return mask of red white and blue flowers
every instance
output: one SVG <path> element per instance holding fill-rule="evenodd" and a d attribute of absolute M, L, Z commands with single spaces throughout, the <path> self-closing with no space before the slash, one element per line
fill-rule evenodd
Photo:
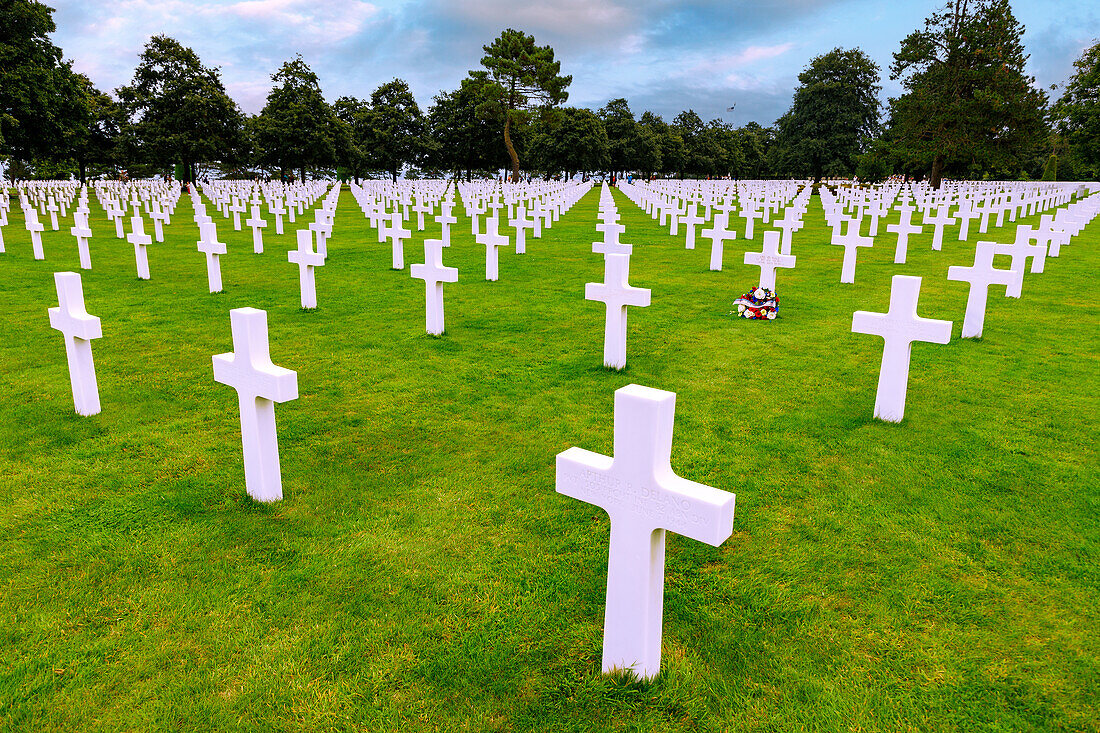
<path fill-rule="evenodd" d="M 758 287 L 734 301 L 737 316 L 748 319 L 767 320 L 773 320 L 778 316 L 779 298 L 772 290 L 766 288 Z"/>

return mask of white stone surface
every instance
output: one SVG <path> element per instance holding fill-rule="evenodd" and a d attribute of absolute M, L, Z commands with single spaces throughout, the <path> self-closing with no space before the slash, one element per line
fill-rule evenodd
<path fill-rule="evenodd" d="M 64 338 L 72 391 L 76 413 L 83 416 L 95 415 L 101 411 L 96 375 L 90 340 L 103 337 L 100 319 L 87 313 L 85 305 L 80 274 L 71 272 L 55 273 L 55 283 L 60 307 L 47 309 L 51 327 L 61 332 Z"/>
<path fill-rule="evenodd" d="M 722 271 L 724 241 L 736 239 L 736 231 L 728 229 L 728 223 L 729 214 L 725 212 L 715 212 L 711 228 L 700 231 L 700 237 L 711 239 L 712 243 L 711 254 L 709 269 L 713 271 Z"/>
<path fill-rule="evenodd" d="M 475 242 L 486 246 L 486 281 L 498 281 L 498 248 L 509 244 L 509 237 L 498 233 L 498 222 L 495 216 L 487 215 L 485 222 L 485 232 L 475 236 Z"/>
<path fill-rule="evenodd" d="M 308 228 L 296 230 L 296 234 L 298 249 L 288 251 L 288 261 L 298 265 L 300 273 L 300 301 L 302 309 L 312 309 L 316 308 L 315 268 L 325 264 L 325 257 L 318 252 L 314 252 L 314 231 Z"/>
<path fill-rule="evenodd" d="M 762 252 L 745 252 L 744 257 L 744 264 L 760 266 L 760 279 L 759 286 L 775 291 L 776 273 L 776 268 L 794 268 L 796 263 L 796 256 L 780 254 L 779 249 L 781 242 L 781 235 L 779 231 L 764 231 Z"/>
<path fill-rule="evenodd" d="M 200 225 L 200 239 L 197 244 L 197 249 L 206 255 L 208 275 L 208 285 L 210 293 L 217 293 L 223 290 L 220 266 L 220 255 L 225 254 L 227 250 L 226 244 L 218 241 L 216 225 L 213 221 L 207 221 Z"/>
<path fill-rule="evenodd" d="M 258 254 L 262 254 L 264 250 L 263 235 L 263 229 L 268 225 L 262 216 L 258 206 L 252 204 L 250 212 L 250 218 L 244 223 L 252 229 L 253 239 L 254 253 Z"/>
<path fill-rule="evenodd" d="M 858 311 L 853 314 L 852 332 L 884 337 L 884 346 L 874 412 L 874 417 L 890 422 L 900 422 L 904 415 L 912 342 L 919 341 L 945 344 L 950 341 L 952 322 L 919 317 L 916 312 L 921 281 L 919 277 L 897 275 L 892 278 L 890 309 L 886 314 Z"/>
<path fill-rule="evenodd" d="M 1000 255 L 1009 255 L 1011 259 L 1010 270 L 1014 273 L 1014 278 L 1007 288 L 1007 297 L 1020 298 L 1022 294 L 1022 286 L 1027 266 L 1027 261 L 1029 257 L 1033 258 L 1031 272 L 1042 272 L 1044 268 L 1042 263 L 1045 261 L 1046 245 L 1031 244 L 1032 230 L 1030 226 L 1018 225 L 1014 242 L 1010 244 L 994 244 L 994 253 Z"/>
<path fill-rule="evenodd" d="M 995 243 L 984 241 L 978 241 L 976 248 L 974 264 L 970 267 L 954 266 L 949 267 L 947 276 L 949 280 L 966 282 L 970 283 L 966 309 L 962 330 L 962 338 L 977 338 L 982 337 L 989 287 L 994 284 L 1005 285 L 1007 295 L 1007 287 L 1015 281 L 1016 273 L 1010 270 L 1001 270 L 993 267 Z"/>
<path fill-rule="evenodd" d="M 458 269 L 444 266 L 442 262 L 442 252 L 444 245 L 443 240 L 427 239 L 424 242 L 425 264 L 413 264 L 410 269 L 412 278 L 425 280 L 426 290 L 426 329 L 428 334 L 439 336 L 445 332 L 443 289 L 444 282 L 453 283 L 458 281 Z"/>
<path fill-rule="evenodd" d="M 632 384 L 615 391 L 613 458 L 575 447 L 556 455 L 556 492 L 603 508 L 610 518 L 610 535 L 602 662 L 602 671 L 630 670 L 643 679 L 653 678 L 660 670 L 665 552 L 665 533 L 669 531 L 718 547 L 732 532 L 736 495 L 676 476 L 670 464 L 676 394 Z"/>
<path fill-rule="evenodd" d="M 830 244 L 844 247 L 844 254 L 842 264 L 841 283 L 855 283 L 855 271 L 858 247 L 873 247 L 873 238 L 860 236 L 861 219 L 846 219 L 847 228 L 844 234 L 833 233 Z"/>
<path fill-rule="evenodd" d="M 141 215 L 136 215 L 131 218 L 132 231 L 126 238 L 135 248 L 136 269 L 139 279 L 146 280 L 150 279 L 147 251 L 147 246 L 152 243 L 152 238 L 144 232 L 144 223 Z"/>
<path fill-rule="evenodd" d="M 630 256 L 623 254 L 604 254 L 605 274 L 603 283 L 586 283 L 585 288 L 585 299 L 602 302 L 606 304 L 604 358 L 604 366 L 619 370 L 626 366 L 627 306 L 648 307 L 651 301 L 651 290 L 628 285 Z"/>
<path fill-rule="evenodd" d="M 887 231 L 898 235 L 894 260 L 895 264 L 902 264 L 906 263 L 908 238 L 912 234 L 922 233 L 923 227 L 912 223 L 911 219 L 913 207 L 904 204 L 899 208 L 900 214 L 899 223 L 887 225 Z"/>
<path fill-rule="evenodd" d="M 215 381 L 233 387 L 238 393 L 246 487 L 248 494 L 260 502 L 278 501 L 282 498 L 281 475 L 274 407 L 274 403 L 297 399 L 298 391 L 296 372 L 274 365 L 270 358 L 266 311 L 250 308 L 230 310 L 234 352 L 212 356 Z"/>
<path fill-rule="evenodd" d="M 88 224 L 86 212 L 78 210 L 74 212 L 74 225 L 70 230 L 71 234 L 77 239 L 78 251 L 81 269 L 91 269 L 91 262 L 89 246 L 89 239 L 93 234 Z"/>

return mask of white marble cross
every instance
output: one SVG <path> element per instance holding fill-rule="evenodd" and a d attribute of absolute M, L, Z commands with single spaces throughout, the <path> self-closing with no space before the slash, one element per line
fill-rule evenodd
<path fill-rule="evenodd" d="M 937 208 L 937 213 L 935 217 L 931 217 L 926 214 L 923 221 L 925 225 L 929 224 L 934 227 L 932 245 L 932 249 L 938 251 L 942 249 L 942 240 L 944 227 L 955 223 L 955 218 L 950 215 L 950 207 L 945 205 Z"/>
<path fill-rule="evenodd" d="M 556 456 L 556 492 L 603 508 L 611 519 L 602 659 L 602 671 L 630 670 L 643 679 L 653 678 L 660 670 L 666 531 L 718 547 L 732 534 L 736 495 L 679 477 L 670 464 L 675 410 L 675 393 L 630 384 L 615 391 L 613 457 L 573 447 Z"/>
<path fill-rule="evenodd" d="M 140 213 L 131 217 L 132 232 L 126 238 L 134 246 L 137 272 L 139 279 L 150 280 L 147 252 L 146 247 L 152 243 L 152 238 L 144 232 L 144 224 Z"/>
<path fill-rule="evenodd" d="M 263 503 L 282 499 L 281 475 L 274 408 L 275 403 L 298 399 L 297 372 L 274 365 L 270 357 L 266 311 L 250 308 L 230 310 L 234 352 L 213 355 L 214 381 L 233 387 L 238 393 L 246 487 L 250 496 Z"/>
<path fill-rule="evenodd" d="M 874 417 L 890 422 L 900 422 L 904 415 L 912 342 L 921 341 L 945 344 L 950 341 L 952 322 L 919 317 L 916 312 L 921 282 L 921 277 L 894 275 L 892 281 L 889 311 L 885 314 L 859 311 L 853 313 L 852 332 L 880 336 L 885 339 L 874 412 Z"/>
<path fill-rule="evenodd" d="M 593 253 L 608 254 L 623 254 L 628 255 L 632 254 L 632 244 L 620 243 L 620 235 L 625 232 L 625 226 L 617 223 L 605 223 L 596 225 L 596 229 L 601 231 L 604 238 L 602 242 L 593 242 Z"/>
<path fill-rule="evenodd" d="M 779 247 L 781 240 L 780 232 L 770 230 L 764 232 L 762 252 L 745 252 L 744 257 L 744 264 L 760 266 L 760 276 L 759 287 L 775 291 L 776 268 L 794 268 L 796 263 L 796 256 L 780 254 Z"/>
<path fill-rule="evenodd" d="M 681 223 L 685 225 L 686 236 L 685 243 L 685 249 L 691 250 L 695 248 L 696 228 L 697 225 L 705 223 L 705 219 L 699 215 L 698 208 L 698 203 L 693 203 L 689 205 L 687 213 L 679 217 Z"/>
<path fill-rule="evenodd" d="M 226 244 L 218 241 L 217 236 L 216 224 L 211 220 L 200 224 L 200 239 L 197 244 L 198 251 L 205 253 L 208 273 L 208 284 L 210 293 L 217 293 L 222 291 L 222 282 L 219 256 L 227 252 Z"/>
<path fill-rule="evenodd" d="M 262 217 L 258 206 L 252 204 L 250 212 L 250 218 L 244 223 L 252 229 L 253 239 L 254 253 L 258 254 L 262 254 L 264 250 L 263 235 L 263 228 L 268 226 L 266 220 Z"/>
<path fill-rule="evenodd" d="M 55 283 L 60 307 L 48 309 L 50 325 L 64 335 L 69 372 L 76 413 L 85 417 L 98 414 L 101 410 L 91 344 L 91 340 L 103 337 L 100 319 L 87 313 L 85 305 L 80 275 L 72 272 L 55 273 Z"/>
<path fill-rule="evenodd" d="M 78 251 L 81 269 L 91 269 L 91 263 L 89 247 L 89 239 L 93 233 L 88 224 L 87 217 L 87 213 L 78 209 L 74 211 L 74 225 L 70 230 L 71 234 L 77 239 Z"/>
<path fill-rule="evenodd" d="M 978 338 L 982 336 L 989 287 L 994 284 L 999 284 L 1009 286 L 1015 279 L 1016 273 L 1010 270 L 999 270 L 993 266 L 994 250 L 994 242 L 978 241 L 976 248 L 974 263 L 972 267 L 952 266 L 948 268 L 948 280 L 969 282 L 970 286 L 964 320 L 962 327 L 962 338 Z"/>
<path fill-rule="evenodd" d="M 525 233 L 526 229 L 534 229 L 535 223 L 533 219 L 528 219 L 526 207 L 521 204 L 518 206 L 515 218 L 509 220 L 509 225 L 516 229 L 516 254 L 525 254 Z"/>
<path fill-rule="evenodd" d="M 651 301 L 651 290 L 628 285 L 630 256 L 626 254 L 604 254 L 605 270 L 604 283 L 586 283 L 585 288 L 585 299 L 606 303 L 604 358 L 604 366 L 612 369 L 621 370 L 626 366 L 627 306 L 648 307 Z"/>
<path fill-rule="evenodd" d="M 476 235 L 475 240 L 478 244 L 483 244 L 486 248 L 486 281 L 498 281 L 498 247 L 509 245 L 509 238 L 497 232 L 498 222 L 497 217 L 488 214 L 485 221 L 485 233 Z"/>
<path fill-rule="evenodd" d="M 283 217 L 286 213 L 281 199 L 275 199 L 268 203 L 269 212 L 275 217 L 275 231 L 276 235 L 284 235 L 283 222 Z"/>
<path fill-rule="evenodd" d="M 452 215 L 453 204 L 449 202 L 445 201 L 440 204 L 440 215 L 435 217 L 434 220 L 441 225 L 441 239 L 444 247 L 450 247 L 450 226 L 457 223 L 457 218 Z"/>
<path fill-rule="evenodd" d="M 308 228 L 297 230 L 296 234 L 298 249 L 288 251 L 288 261 L 298 265 L 300 272 L 300 292 L 301 308 L 306 309 L 316 309 L 316 299 L 315 276 L 314 268 L 325 264 L 325 257 L 321 254 L 314 251 L 314 231 Z"/>
<path fill-rule="evenodd" d="M 859 232 L 861 219 L 846 219 L 847 230 L 843 235 L 837 234 L 835 230 L 831 237 L 830 244 L 844 247 L 844 254 L 842 264 L 841 283 L 854 283 L 858 247 L 872 247 L 874 241 L 872 237 L 862 237 Z"/>
<path fill-rule="evenodd" d="M 396 207 L 391 215 L 390 225 L 385 228 L 385 236 L 392 239 L 392 269 L 397 270 L 403 270 L 404 264 L 403 239 L 411 237 L 412 233 L 411 231 L 403 227 L 403 222 L 402 215 L 398 207 Z"/>
<path fill-rule="evenodd" d="M 245 209 L 244 203 L 239 199 L 234 198 L 233 202 L 229 207 L 229 211 L 231 211 L 233 216 L 234 231 L 241 231 L 241 214 Z"/>
<path fill-rule="evenodd" d="M 438 336 L 443 335 L 445 328 L 444 317 L 443 282 L 455 283 L 458 279 L 458 268 L 444 266 L 442 262 L 442 251 L 444 244 L 442 240 L 426 239 L 424 242 L 425 260 L 424 264 L 413 264 L 410 268 L 412 278 L 425 280 L 426 290 L 426 329 L 428 334 Z"/>
<path fill-rule="evenodd" d="M 1013 282 L 1008 285 L 1006 293 L 1007 297 L 1020 298 L 1022 294 L 1022 286 L 1027 265 L 1027 258 L 1032 257 L 1031 273 L 1043 272 L 1046 250 L 1046 246 L 1041 244 L 1030 244 L 1032 230 L 1030 226 L 1017 225 L 1016 238 L 1012 244 L 994 244 L 994 254 L 1011 256 L 1011 262 L 1010 269 L 1014 274 Z"/>
<path fill-rule="evenodd" d="M 49 196 L 47 199 L 47 204 L 46 208 L 49 213 L 51 221 L 51 229 L 54 231 L 59 231 L 59 224 L 57 214 L 60 209 L 57 204 L 53 196 Z"/>
<path fill-rule="evenodd" d="M 712 245 L 709 269 L 713 271 L 722 271 L 722 266 L 724 241 L 736 239 L 736 231 L 728 229 L 728 212 L 715 212 L 712 222 L 712 228 L 704 229 L 700 232 L 701 237 L 711 239 Z"/>
<path fill-rule="evenodd" d="M 923 226 L 912 224 L 911 219 L 913 208 L 906 203 L 899 207 L 900 217 L 898 224 L 891 224 L 886 227 L 887 231 L 898 235 L 894 260 L 894 264 L 902 264 L 906 263 L 908 238 L 912 234 L 918 234 L 922 232 Z"/>
<path fill-rule="evenodd" d="M 39 221 L 37 211 L 32 207 L 28 207 L 24 209 L 25 217 L 25 226 L 30 234 L 32 243 L 33 257 L 36 260 L 44 260 L 44 254 L 41 234 L 44 230 L 44 225 Z"/>
<path fill-rule="evenodd" d="M 163 225 L 169 221 L 169 214 L 166 210 L 162 208 L 159 202 L 154 202 L 150 213 L 154 226 L 154 240 L 159 243 L 164 243 L 163 230 Z"/>

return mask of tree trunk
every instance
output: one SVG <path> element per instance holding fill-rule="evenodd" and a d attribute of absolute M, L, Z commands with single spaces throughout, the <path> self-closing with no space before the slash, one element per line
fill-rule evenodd
<path fill-rule="evenodd" d="M 391 171 L 392 180 L 395 184 L 397 181 L 398 171 L 395 169 Z"/>
<path fill-rule="evenodd" d="M 937 155 L 933 161 L 932 169 L 930 177 L 930 184 L 933 189 L 938 190 L 940 187 L 942 179 L 942 173 L 944 165 L 944 160 L 943 155 Z"/>
<path fill-rule="evenodd" d="M 82 186 L 86 184 L 86 164 L 83 158 L 81 158 L 78 164 L 79 170 L 79 179 Z"/>
<path fill-rule="evenodd" d="M 506 148 L 512 162 L 513 178 L 513 182 L 518 181 L 519 173 L 519 163 L 518 156 L 513 145 L 510 134 L 510 111 L 506 111 L 505 115 L 504 140 Z"/>

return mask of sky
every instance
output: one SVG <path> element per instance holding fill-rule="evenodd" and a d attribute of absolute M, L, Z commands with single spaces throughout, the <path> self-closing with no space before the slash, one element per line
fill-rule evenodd
<path fill-rule="evenodd" d="M 109 92 L 130 80 L 146 40 L 163 33 L 196 50 L 204 65 L 218 67 L 228 91 L 246 113 L 259 113 L 271 86 L 271 75 L 298 52 L 317 74 L 328 101 L 347 95 L 366 99 L 376 87 L 396 77 L 406 80 L 424 111 L 437 93 L 454 89 L 469 70 L 479 68 L 483 49 L 507 27 L 525 31 L 554 49 L 563 74 L 572 75 L 568 104 L 596 109 L 612 99 L 624 96 L 637 116 L 648 109 L 670 120 L 683 109 L 694 109 L 705 120 L 717 118 L 740 126 L 752 120 L 769 126 L 789 108 L 798 75 L 812 58 L 836 47 L 863 49 L 883 70 L 883 100 L 901 91 L 887 76 L 893 52 L 942 2 L 842 0 L 397 0 L 44 0 L 56 9 L 54 41 L 99 88 Z M 1014 0 L 1013 11 L 1026 28 L 1024 43 L 1029 56 L 1028 71 L 1043 89 L 1066 82 L 1075 58 L 1100 36 L 1100 3 L 1090 0 Z"/>

